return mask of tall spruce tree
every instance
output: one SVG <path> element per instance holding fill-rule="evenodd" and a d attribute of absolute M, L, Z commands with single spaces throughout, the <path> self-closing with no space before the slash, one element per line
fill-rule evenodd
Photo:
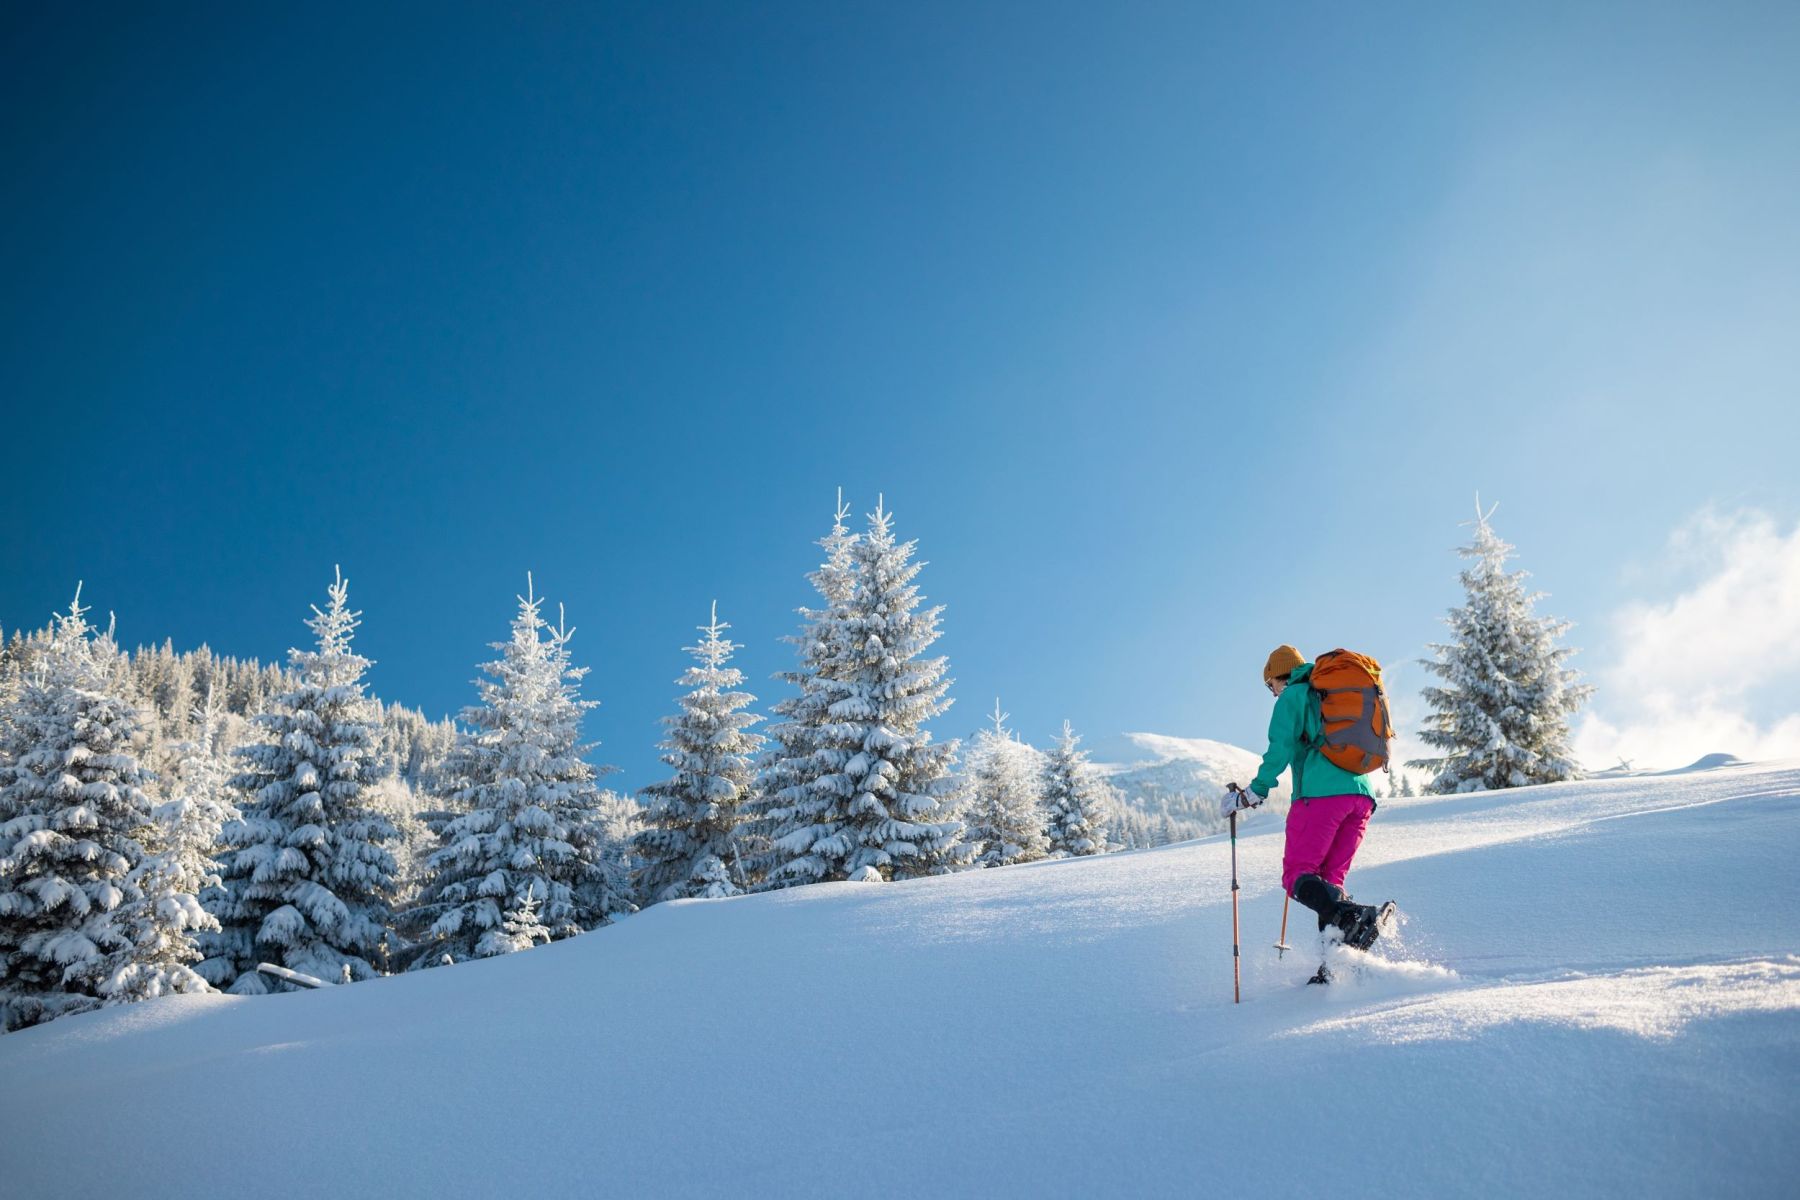
<path fill-rule="evenodd" d="M 230 783 L 244 798 L 241 817 L 223 828 L 222 885 L 214 910 L 223 927 L 201 969 L 215 984 L 242 995 L 281 989 L 254 969 L 261 960 L 330 981 L 371 978 L 385 960 L 397 869 L 389 846 L 399 835 L 369 794 L 377 778 L 377 716 L 362 679 L 371 662 L 354 651 L 351 644 L 361 614 L 347 608 L 347 583 L 339 571 L 328 592 L 328 605 L 306 622 L 316 637 L 315 650 L 289 650 L 290 670 L 298 683 L 255 719 L 262 739 L 237 751 L 243 767 Z"/>
<path fill-rule="evenodd" d="M 578 934 L 632 910 L 625 865 L 607 833 L 596 770 L 583 756 L 593 747 L 581 741 L 581 719 L 597 702 L 580 699 L 579 686 L 588 669 L 572 667 L 567 646 L 575 631 L 562 622 L 549 627 L 529 577 L 507 642 L 492 644 L 501 657 L 481 667 L 490 678 L 478 682 L 481 703 L 461 711 L 463 726 L 449 766 L 459 782 L 448 801 L 455 814 L 438 826 L 438 847 L 429 857 L 427 879 L 419 902 L 407 915 L 407 925 L 422 933 L 422 950 L 414 965 L 502 954 Z"/>
<path fill-rule="evenodd" d="M 843 527 L 841 503 L 837 525 L 825 542 L 827 563 L 813 578 L 828 608 L 804 611 L 807 622 L 801 636 L 800 696 L 771 731 L 779 747 L 764 770 L 758 828 L 768 839 L 768 884 L 775 886 L 870 877 L 897 879 L 949 870 L 967 860 L 960 824 L 946 811 L 957 782 L 950 773 L 956 743 L 935 744 L 925 723 L 948 708 L 946 659 L 921 657 L 938 638 L 941 607 L 919 611 L 914 544 L 896 542 L 890 516 L 879 503 L 865 534 L 852 539 Z"/>
<path fill-rule="evenodd" d="M 49 641 L 8 705 L 5 752 L 0 752 L 0 1023 L 11 1030 L 66 1014 L 173 992 L 210 990 L 188 965 L 198 959 L 190 934 L 208 922 L 193 894 L 179 891 L 155 818 L 154 780 L 136 755 L 142 720 L 134 704 L 117 689 L 119 652 L 109 631 L 96 635 L 86 622 L 78 593 L 68 612 L 59 616 Z"/>
<path fill-rule="evenodd" d="M 643 788 L 646 827 L 636 836 L 634 848 L 642 864 L 637 876 L 638 893 L 648 905 L 670 899 L 734 894 L 745 886 L 737 837 L 744 803 L 753 782 L 753 762 L 765 739 L 747 731 L 760 717 L 744 711 L 756 697 L 735 689 L 744 681 L 741 671 L 726 665 L 737 646 L 722 635 L 730 626 L 718 621 L 715 601 L 709 625 L 698 628 L 704 638 L 688 650 L 700 664 L 687 670 L 677 683 L 692 690 L 680 699 L 681 713 L 665 719 L 664 762 L 677 770 L 672 778 Z"/>
<path fill-rule="evenodd" d="M 965 838 L 975 851 L 975 863 L 983 868 L 1044 859 L 1052 849 L 1047 832 L 1047 814 L 1042 802 L 1043 766 L 1038 752 L 1018 739 L 1004 724 L 1006 717 L 996 699 L 991 726 L 978 732 L 966 760 Z"/>
<path fill-rule="evenodd" d="M 744 827 L 750 878 L 766 886 L 777 887 L 819 881 L 831 868 L 831 858 L 811 854 L 813 845 L 835 837 L 841 831 L 844 795 L 841 769 L 850 756 L 823 736 L 834 705 L 848 694 L 841 675 L 847 660 L 845 626 L 854 589 L 855 571 L 852 552 L 857 540 L 844 523 L 850 512 L 839 491 L 832 530 L 818 543 L 825 552 L 824 561 L 808 577 L 823 603 L 817 608 L 800 608 L 801 631 L 785 639 L 796 647 L 797 667 L 779 677 L 797 690 L 771 707 L 776 719 L 768 728 L 769 747 L 760 764 Z"/>
<path fill-rule="evenodd" d="M 1457 552 L 1472 563 L 1459 575 L 1467 598 L 1446 617 L 1455 640 L 1429 646 L 1435 656 L 1422 664 L 1445 683 L 1422 690 L 1432 712 L 1420 737 L 1442 755 L 1412 761 L 1408 765 L 1433 772 L 1426 791 L 1447 793 L 1555 782 L 1578 777 L 1579 769 L 1569 745 L 1569 719 L 1592 692 L 1565 663 L 1575 650 L 1557 645 L 1570 623 L 1534 615 L 1534 605 L 1544 594 L 1526 592 L 1527 572 L 1505 570 L 1514 548 L 1499 538 L 1490 525 L 1492 507 L 1483 513 L 1478 504 L 1473 541 Z"/>
<path fill-rule="evenodd" d="M 156 815 L 173 858 L 171 865 L 179 891 L 202 896 L 222 883 L 214 857 L 225 824 L 242 818 L 228 785 L 230 774 L 219 752 L 219 734 L 226 717 L 210 687 L 202 704 L 195 706 L 191 718 L 195 737 L 178 745 L 176 772 L 169 801 L 158 808 Z"/>
<path fill-rule="evenodd" d="M 1104 853 L 1108 846 L 1106 825 L 1112 806 L 1111 790 L 1089 762 L 1086 753 L 1077 747 L 1081 739 L 1074 733 L 1066 720 L 1056 746 L 1044 757 L 1043 799 L 1048 815 L 1048 831 L 1052 853 L 1070 856 L 1082 856 Z"/>
<path fill-rule="evenodd" d="M 823 733 L 826 746 L 847 756 L 839 773 L 830 778 L 842 800 L 837 831 L 813 844 L 809 853 L 827 863 L 826 878 L 848 878 L 872 867 L 888 880 L 945 872 L 966 862 L 969 849 L 961 844 L 962 824 L 947 811 L 958 784 L 952 773 L 957 743 L 934 743 L 926 722 L 949 709 L 947 658 L 924 656 L 940 636 L 941 606 L 921 610 L 915 543 L 896 540 L 891 516 L 879 501 L 865 532 L 852 548 L 854 584 L 843 627 L 841 664 L 838 670 L 845 694 L 831 706 Z"/>
<path fill-rule="evenodd" d="M 613 772 L 613 767 L 594 768 L 585 758 L 599 743 L 581 743 L 579 722 L 568 730 L 569 751 L 562 752 L 563 742 L 554 743 L 568 770 L 569 786 L 560 792 L 558 814 L 569 828 L 580 868 L 574 884 L 577 920 L 583 930 L 593 930 L 638 910 L 630 875 L 628 849 L 609 836 L 608 794 L 597 782 L 601 776 Z M 580 687 L 590 668 L 573 666 L 569 646 L 576 629 L 566 625 L 560 605 L 558 625 L 548 638 L 552 663 L 567 702 L 582 714 L 600 702 L 581 700 Z"/>

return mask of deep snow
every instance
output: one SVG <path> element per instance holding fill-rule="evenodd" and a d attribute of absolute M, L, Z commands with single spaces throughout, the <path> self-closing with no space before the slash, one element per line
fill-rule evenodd
<path fill-rule="evenodd" d="M 1225 837 L 1087 860 L 1042 863 L 895 885 L 824 885 L 769 895 L 662 905 L 598 933 L 511 957 L 321 991 L 270 997 L 179 997 L 72 1018 L 0 1039 L 0 1160 L 8 1196 L 149 1196 L 206 1194 L 423 1196 L 910 1193 L 1419 1196 L 1521 1194 L 1790 1196 L 1800 1175 L 1800 883 L 1800 762 L 1382 803 L 1349 887 L 1363 899 L 1399 898 L 1408 918 L 1394 944 L 1330 989 L 1304 987 L 1317 944 L 1296 907 L 1285 962 L 1271 948 L 1280 923 L 1279 820 L 1256 813 L 1241 839 L 1245 1003 L 1231 1005 L 1229 862 Z"/>

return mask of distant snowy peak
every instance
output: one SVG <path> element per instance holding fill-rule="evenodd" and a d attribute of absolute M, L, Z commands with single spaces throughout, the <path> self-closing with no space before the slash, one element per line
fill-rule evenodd
<path fill-rule="evenodd" d="M 1204 738 L 1184 738 L 1154 733 L 1136 732 L 1123 735 L 1133 744 L 1153 756 L 1155 763 L 1164 763 L 1174 760 L 1182 760 L 1213 764 L 1240 765 L 1246 761 L 1255 764 L 1257 756 L 1240 747 Z"/>
<path fill-rule="evenodd" d="M 1185 738 L 1152 733 L 1135 732 L 1124 736 L 1149 756 L 1146 760 L 1128 764 L 1106 764 L 1099 767 L 1111 783 L 1133 797 L 1217 797 L 1231 781 L 1247 786 L 1261 762 L 1257 754 L 1237 746 L 1202 738 Z"/>

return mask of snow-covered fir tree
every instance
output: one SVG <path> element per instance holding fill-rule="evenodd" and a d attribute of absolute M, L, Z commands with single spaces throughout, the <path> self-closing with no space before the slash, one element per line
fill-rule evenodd
<path fill-rule="evenodd" d="M 728 897 L 741 894 L 742 888 L 733 880 L 724 860 L 715 855 L 708 855 L 699 862 L 692 875 L 688 889 L 689 894 L 694 898 L 708 899 Z"/>
<path fill-rule="evenodd" d="M 195 866 L 198 861 L 196 827 L 169 820 L 161 808 L 141 839 L 146 855 L 128 876 L 127 900 L 118 913 L 116 923 L 131 946 L 120 969 L 114 972 L 108 983 L 108 1003 L 149 999 L 168 994 L 212 990 L 192 967 L 203 959 L 197 938 L 220 931 L 220 926 L 193 889 L 196 879 L 204 885 L 217 881 L 217 875 L 196 875 Z"/>
<path fill-rule="evenodd" d="M 130 679 L 122 698 L 137 701 L 144 733 L 138 758 L 160 779 L 173 780 L 179 775 L 181 761 L 198 735 L 198 723 L 210 697 L 220 713 L 213 734 L 217 758 L 230 764 L 236 748 L 246 743 L 254 732 L 250 717 L 269 708 L 271 698 L 293 689 L 297 682 L 284 667 L 216 655 L 205 646 L 179 653 L 167 639 L 162 645 L 138 648 L 119 660 Z M 443 790 L 442 764 L 454 742 L 455 728 L 451 720 L 428 721 L 417 711 L 376 701 L 382 775 L 399 774 L 414 791 L 437 792 Z M 0 651 L 0 698 L 28 671 L 32 659 L 49 642 L 49 629 L 23 635 L 18 631 Z"/>
<path fill-rule="evenodd" d="M 924 724 L 948 708 L 945 659 L 923 654 L 938 639 L 941 608 L 920 609 L 914 544 L 895 541 L 891 516 L 879 504 L 864 535 L 852 537 L 842 525 L 846 511 L 840 503 L 836 525 L 824 541 L 827 561 L 812 578 L 827 607 L 802 611 L 805 623 L 799 637 L 800 669 L 787 677 L 801 689 L 800 696 L 775 708 L 781 719 L 769 730 L 775 745 L 761 772 L 756 829 L 766 841 L 767 854 L 759 861 L 770 887 L 842 879 L 874 871 L 885 880 L 950 870 L 968 858 L 958 839 L 962 826 L 947 811 L 957 783 L 950 773 L 956 743 L 936 744 Z"/>
<path fill-rule="evenodd" d="M 726 665 L 738 646 L 722 636 L 729 625 L 718 622 L 716 602 L 708 626 L 698 627 L 703 636 L 689 651 L 699 662 L 676 681 L 691 691 L 680 698 L 681 713 L 663 720 L 668 732 L 662 744 L 664 763 L 676 769 L 673 777 L 642 789 L 645 828 L 636 836 L 634 847 L 641 864 L 635 881 L 646 905 L 677 898 L 730 895 L 744 887 L 737 833 L 753 779 L 753 762 L 765 739 L 747 730 L 761 717 L 745 711 L 756 697 L 737 689 L 744 680 L 741 671 Z"/>
<path fill-rule="evenodd" d="M 812 844 L 837 832 L 832 815 L 843 807 L 841 771 L 850 754 L 827 743 L 823 731 L 831 719 L 831 706 L 849 694 L 840 676 L 846 662 L 845 627 L 854 588 L 853 548 L 857 540 L 844 523 L 850 512 L 840 490 L 831 531 L 818 543 L 825 552 L 824 562 L 807 577 L 823 601 L 820 608 L 800 608 L 801 631 L 784 639 L 795 646 L 799 664 L 779 677 L 798 692 L 771 705 L 775 719 L 767 729 L 769 746 L 760 763 L 742 832 L 751 879 L 769 887 L 817 881 L 828 869 L 828 861 L 809 854 Z"/>
<path fill-rule="evenodd" d="M 924 656 L 940 635 L 941 606 L 921 610 L 915 544 L 896 540 L 891 516 L 879 502 L 866 530 L 850 548 L 853 586 L 835 642 L 830 676 L 842 693 L 831 701 L 819 733 L 821 750 L 839 769 L 822 778 L 798 815 L 797 826 L 778 846 L 794 856 L 780 868 L 792 880 L 845 880 L 872 869 L 888 880 L 942 872 L 967 862 L 968 850 L 961 843 L 962 824 L 948 812 L 958 782 L 951 773 L 957 743 L 935 743 L 926 723 L 949 708 L 946 658 Z"/>
<path fill-rule="evenodd" d="M 540 902 L 536 895 L 528 890 L 507 907 L 498 935 L 490 932 L 486 937 L 504 939 L 508 946 L 503 950 L 490 949 L 490 953 L 502 953 L 530 949 L 539 944 L 546 944 L 554 940 L 552 932 L 540 919 L 538 913 Z"/>
<path fill-rule="evenodd" d="M 1083 856 L 1104 853 L 1108 847 L 1106 827 L 1112 807 L 1111 790 L 1089 763 L 1086 752 L 1077 748 L 1081 739 L 1073 733 L 1069 722 L 1065 721 L 1061 735 L 1053 749 L 1045 755 L 1042 790 L 1044 807 L 1048 815 L 1048 832 L 1051 852 L 1058 855 Z"/>
<path fill-rule="evenodd" d="M 952 771 L 958 743 L 934 743 L 927 722 L 950 708 L 947 658 L 924 656 L 940 636 L 942 605 L 920 610 L 922 598 L 914 581 L 923 564 L 913 561 L 917 543 L 896 540 L 891 516 L 879 501 L 866 530 L 852 549 L 855 582 L 845 628 L 844 698 L 832 706 L 827 735 L 852 754 L 841 773 L 848 785 L 848 818 L 853 847 L 846 861 L 848 874 L 872 865 L 888 880 L 938 873 L 966 864 L 970 853 L 961 843 L 962 824 L 948 812 L 957 784 Z"/>
<path fill-rule="evenodd" d="M 595 819 L 602 835 L 602 844 L 612 864 L 611 870 L 614 878 L 627 881 L 633 879 L 640 864 L 633 849 L 637 835 L 645 827 L 643 807 L 634 797 L 603 787 L 595 800 Z"/>
<path fill-rule="evenodd" d="M 1574 650 L 1557 644 L 1570 623 L 1534 615 L 1534 605 L 1542 595 L 1525 589 L 1526 572 L 1505 569 L 1514 549 L 1496 535 L 1489 522 L 1493 509 L 1482 512 L 1478 504 L 1473 541 L 1458 552 L 1472 563 L 1460 575 L 1467 599 L 1446 617 L 1455 640 L 1430 646 L 1435 656 L 1422 664 L 1444 683 L 1422 691 L 1432 712 L 1419 736 L 1442 755 L 1409 763 L 1432 773 L 1427 792 L 1442 793 L 1521 786 L 1572 779 L 1580 773 L 1570 748 L 1569 718 L 1592 692 L 1565 663 Z"/>
<path fill-rule="evenodd" d="M 599 743 L 581 743 L 579 722 L 569 730 L 571 786 L 562 794 L 563 806 L 557 811 L 570 830 L 580 868 L 574 883 L 577 920 L 583 930 L 593 930 L 639 910 L 630 876 L 628 850 L 610 839 L 605 790 L 596 781 L 614 767 L 594 768 L 585 758 Z M 559 623 L 549 639 L 551 657 L 557 678 L 563 681 L 564 696 L 583 713 L 600 702 L 581 700 L 580 687 L 590 669 L 573 667 L 569 646 L 575 630 L 565 624 L 559 605 Z"/>
<path fill-rule="evenodd" d="M 78 593 L 67 614 L 59 615 L 48 643 L 10 701 L 0 762 L 0 1023 L 11 1030 L 74 1012 L 175 992 L 203 992 L 209 988 L 188 965 L 199 958 L 190 936 L 208 922 L 193 894 L 179 890 L 180 876 L 155 821 L 154 781 L 135 753 L 142 726 L 136 706 L 117 691 L 119 653 L 109 631 L 96 635 L 86 621 Z"/>
<path fill-rule="evenodd" d="M 164 829 L 180 891 L 199 896 L 221 885 L 214 856 L 225 824 L 242 819 L 229 786 L 231 772 L 219 753 L 219 734 L 226 717 L 210 689 L 203 704 L 196 706 L 191 719 L 194 738 L 177 746 L 176 769 L 169 800 L 156 810 L 157 824 Z"/>
<path fill-rule="evenodd" d="M 562 623 L 549 627 L 529 579 L 507 642 L 492 644 L 501 656 L 481 669 L 490 677 L 478 683 L 481 703 L 462 710 L 464 728 L 449 767 L 460 782 L 438 827 L 438 848 L 429 856 L 427 880 L 406 924 L 421 934 L 417 966 L 528 949 L 540 928 L 553 940 L 573 936 L 633 910 L 625 862 L 607 834 L 596 770 L 583 756 L 593 747 L 581 741 L 580 720 L 597 702 L 580 699 L 579 686 L 587 671 L 571 665 L 567 646 L 575 631 Z"/>
<path fill-rule="evenodd" d="M 428 859 L 439 847 L 437 832 L 425 818 L 432 806 L 401 774 L 383 771 L 371 786 L 368 795 L 370 805 L 394 826 L 397 835 L 387 846 L 396 863 L 392 906 L 398 925 L 401 913 L 415 905 L 429 872 Z"/>
<path fill-rule="evenodd" d="M 964 817 L 967 827 L 965 838 L 976 851 L 975 863 L 983 868 L 1044 859 L 1051 850 L 1042 793 L 1045 769 L 1038 751 L 1020 741 L 1004 724 L 1006 717 L 996 699 L 991 726 L 978 732 L 967 755 Z"/>
<path fill-rule="evenodd" d="M 398 833 L 369 794 L 376 780 L 376 717 L 362 679 L 371 662 L 351 649 L 360 614 L 347 608 L 347 583 L 339 572 L 328 592 L 328 605 L 306 622 L 317 639 L 313 651 L 289 650 L 289 666 L 298 683 L 255 719 L 261 739 L 238 750 L 242 769 L 231 782 L 242 797 L 240 819 L 225 825 L 221 860 L 223 884 L 213 905 L 224 931 L 213 940 L 201 971 L 216 984 L 246 995 L 279 988 L 254 969 L 262 960 L 326 980 L 370 978 L 385 965 L 397 868 L 390 846 Z"/>

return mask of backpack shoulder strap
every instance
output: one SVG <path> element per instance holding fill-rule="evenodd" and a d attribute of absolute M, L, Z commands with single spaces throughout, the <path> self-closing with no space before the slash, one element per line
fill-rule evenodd
<path fill-rule="evenodd" d="M 1304 802 L 1303 777 L 1305 762 L 1324 744 L 1324 725 L 1322 715 L 1322 702 L 1319 690 L 1313 686 L 1310 678 L 1302 683 L 1307 690 L 1301 717 L 1301 726 L 1298 740 L 1299 750 L 1292 763 L 1294 790 L 1293 800 Z"/>

